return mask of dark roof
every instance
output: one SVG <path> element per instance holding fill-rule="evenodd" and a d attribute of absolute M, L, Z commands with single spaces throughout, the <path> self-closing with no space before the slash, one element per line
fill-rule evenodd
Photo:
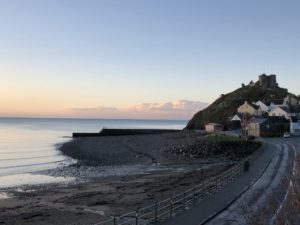
<path fill-rule="evenodd" d="M 260 106 L 250 103 L 247 104 L 251 105 L 254 109 L 258 110 L 260 107 Z"/>
<path fill-rule="evenodd" d="M 284 99 L 273 99 L 266 101 L 266 103 L 265 104 L 269 106 L 270 106 L 272 102 L 274 105 L 283 105 L 284 103 Z"/>
<path fill-rule="evenodd" d="M 284 111 L 288 113 L 290 113 L 290 111 L 287 107 L 281 106 L 278 107 L 280 108 Z"/>
<path fill-rule="evenodd" d="M 291 108 L 291 112 L 294 113 L 300 113 L 300 106 L 295 106 Z"/>
<path fill-rule="evenodd" d="M 270 116 L 268 117 L 271 122 L 274 123 L 289 123 L 289 120 L 282 116 Z"/>
<path fill-rule="evenodd" d="M 265 123 L 268 119 L 267 118 L 259 117 L 254 117 L 250 119 L 249 122 L 251 123 L 255 123 L 260 124 Z"/>
<path fill-rule="evenodd" d="M 292 115 L 291 120 L 294 124 L 295 123 L 299 122 L 299 117 L 293 116 Z"/>

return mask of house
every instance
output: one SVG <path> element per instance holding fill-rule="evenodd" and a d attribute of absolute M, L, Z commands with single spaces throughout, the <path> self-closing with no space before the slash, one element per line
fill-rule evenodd
<path fill-rule="evenodd" d="M 271 137 L 282 136 L 284 132 L 289 130 L 290 125 L 288 120 L 284 117 L 270 117 L 266 118 L 258 117 L 254 117 L 249 120 L 249 121 L 246 128 L 247 132 L 247 134 L 251 136 L 262 137 Z"/>
<path fill-rule="evenodd" d="M 247 129 L 246 127 L 247 133 L 250 136 L 260 137 L 265 135 L 264 134 L 270 130 L 271 126 L 270 121 L 266 118 L 252 118 L 249 123 L 247 125 Z"/>
<path fill-rule="evenodd" d="M 214 133 L 219 131 L 223 131 L 224 130 L 224 126 L 222 124 L 218 123 L 209 123 L 205 125 L 205 131 L 208 133 Z"/>
<path fill-rule="evenodd" d="M 260 106 L 255 105 L 247 102 L 246 100 L 244 103 L 244 104 L 239 107 L 237 111 L 239 112 L 237 113 L 248 114 L 252 116 L 262 116 L 262 109 L 261 111 Z"/>
<path fill-rule="evenodd" d="M 252 117 L 250 114 L 244 113 L 238 113 L 236 114 L 231 118 L 230 123 L 230 128 L 232 129 L 236 129 L 245 127 L 248 122 Z"/>
<path fill-rule="evenodd" d="M 263 113 L 265 113 L 269 111 L 269 107 L 267 106 L 268 105 L 263 102 L 259 100 L 259 101 L 251 103 L 258 106 L 259 106 Z"/>
<path fill-rule="evenodd" d="M 294 135 L 300 135 L 300 117 L 298 117 L 292 116 L 290 119 L 290 133 Z"/>
<path fill-rule="evenodd" d="M 242 127 L 243 121 L 243 116 L 241 114 L 237 114 L 233 116 L 230 121 L 230 129 L 234 130 L 236 129 L 240 129 Z"/>
<path fill-rule="evenodd" d="M 275 106 L 277 107 L 273 107 L 269 112 L 269 116 L 284 117 L 287 119 L 291 118 L 290 117 L 290 113 L 291 113 L 289 109 L 287 107 L 283 106 Z"/>

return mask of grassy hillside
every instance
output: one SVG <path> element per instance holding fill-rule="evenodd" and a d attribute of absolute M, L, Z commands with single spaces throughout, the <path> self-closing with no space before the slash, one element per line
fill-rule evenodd
<path fill-rule="evenodd" d="M 246 101 L 251 102 L 260 100 L 277 99 L 281 99 L 287 96 L 288 92 L 287 90 L 282 88 L 266 89 L 261 88 L 256 86 L 252 87 L 248 86 L 245 86 L 225 95 L 223 95 L 213 103 L 205 109 L 195 114 L 192 118 L 187 125 L 186 129 L 199 129 L 204 128 L 205 124 L 209 122 L 216 122 L 224 124 L 226 129 L 229 122 L 229 118 L 230 118 L 237 112 L 237 108 L 241 105 Z"/>

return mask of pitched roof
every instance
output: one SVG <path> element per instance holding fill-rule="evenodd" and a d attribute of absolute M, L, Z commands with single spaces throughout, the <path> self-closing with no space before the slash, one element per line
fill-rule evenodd
<path fill-rule="evenodd" d="M 267 101 L 266 100 L 266 105 L 270 106 L 273 102 L 274 105 L 283 105 L 284 103 L 284 99 L 272 99 Z"/>
<path fill-rule="evenodd" d="M 264 105 L 267 106 L 266 102 L 261 100 L 259 100 L 255 102 L 252 103 L 256 105 L 259 104 L 259 103 Z"/>
<path fill-rule="evenodd" d="M 233 116 L 231 120 L 232 121 L 241 121 L 243 117 L 241 115 L 237 114 Z"/>
<path fill-rule="evenodd" d="M 279 108 L 288 113 L 290 113 L 290 111 L 287 107 L 283 106 L 279 106 Z"/>
<path fill-rule="evenodd" d="M 248 105 L 251 105 L 254 109 L 258 110 L 260 106 L 259 105 L 255 105 L 251 103 Z"/>
<path fill-rule="evenodd" d="M 263 123 L 267 121 L 269 119 L 266 118 L 258 117 L 255 117 L 251 118 L 249 122 L 252 123 L 262 124 Z"/>
<path fill-rule="evenodd" d="M 254 108 L 256 110 L 257 110 L 261 107 L 259 106 L 254 104 L 247 101 L 245 101 L 243 105 L 247 104 Z M 242 105 L 241 104 L 241 106 L 242 106 Z"/>

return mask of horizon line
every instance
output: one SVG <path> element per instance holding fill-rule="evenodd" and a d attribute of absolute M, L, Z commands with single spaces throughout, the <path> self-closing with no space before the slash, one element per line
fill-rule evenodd
<path fill-rule="evenodd" d="M 139 119 L 121 118 L 84 118 L 76 117 L 72 118 L 68 117 L 33 117 L 27 116 L 23 117 L 13 116 L 0 116 L 0 119 L 56 119 L 77 120 L 75 119 L 80 120 L 139 120 L 156 121 L 188 121 L 191 119 L 162 119 L 164 118 L 156 119 Z"/>

